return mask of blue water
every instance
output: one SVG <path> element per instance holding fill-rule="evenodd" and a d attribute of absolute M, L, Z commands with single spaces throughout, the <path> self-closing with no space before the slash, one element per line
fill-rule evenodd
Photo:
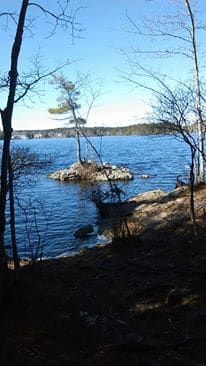
<path fill-rule="evenodd" d="M 43 249 L 43 257 L 57 257 L 77 252 L 84 247 L 93 246 L 99 241 L 98 232 L 99 215 L 91 199 L 91 186 L 77 183 L 61 183 L 48 178 L 48 173 L 71 165 L 75 160 L 76 145 L 73 138 L 41 139 L 11 141 L 13 145 L 29 147 L 31 151 L 40 154 L 52 156 L 52 163 L 38 172 L 38 179 L 31 184 L 26 183 L 17 188 L 18 197 L 23 210 L 17 206 L 16 210 L 17 216 L 16 220 L 17 226 L 17 241 L 20 257 L 30 257 L 37 245 L 38 240 Z M 187 179 L 189 170 L 189 152 L 186 145 L 172 136 L 117 136 L 115 137 L 106 137 L 102 139 L 95 137 L 90 139 L 97 149 L 101 151 L 102 160 L 117 165 L 127 166 L 134 173 L 134 180 L 119 185 L 125 191 L 124 199 L 145 191 L 156 189 L 161 189 L 168 191 L 174 188 L 177 175 L 182 174 L 182 179 Z M 93 235 L 86 239 L 77 239 L 73 236 L 76 229 L 85 224 L 92 224 L 95 229 Z M 94 154 L 88 146 L 83 142 L 83 152 L 90 158 L 94 158 Z M 30 233 L 30 244 L 25 230 L 25 218 L 27 218 L 27 226 Z M 6 240 L 8 249 L 10 244 L 9 231 L 8 227 Z M 140 175 L 149 175 L 150 179 L 143 179 Z M 101 187 L 106 189 L 107 183 L 102 183 Z M 28 206 L 32 207 L 31 211 Z"/>

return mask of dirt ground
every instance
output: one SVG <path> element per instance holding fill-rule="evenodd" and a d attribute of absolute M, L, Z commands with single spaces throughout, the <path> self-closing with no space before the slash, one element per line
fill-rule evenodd
<path fill-rule="evenodd" d="M 115 241 L 113 244 L 86 250 L 77 256 L 39 263 L 33 268 L 27 265 L 22 268 L 15 281 L 9 288 L 1 305 L 0 320 L 0 365 L 32 365 L 111 366 L 118 365 L 163 366 L 190 365 L 201 366 L 206 365 L 206 233 L 204 225 L 204 211 L 198 218 L 198 238 L 193 238 L 191 228 L 188 222 L 183 220 L 175 227 L 158 225 L 133 237 Z M 135 222 L 130 219 L 130 224 L 134 230 Z M 206 196 L 202 190 L 202 199 Z"/>

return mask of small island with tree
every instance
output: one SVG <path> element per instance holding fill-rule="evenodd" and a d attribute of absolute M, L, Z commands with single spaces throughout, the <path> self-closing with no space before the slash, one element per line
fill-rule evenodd
<path fill-rule="evenodd" d="M 88 121 L 81 117 L 78 113 L 81 107 L 78 101 L 80 93 L 80 88 L 82 88 L 82 78 L 75 83 L 73 83 L 66 78 L 63 74 L 56 76 L 55 74 L 51 82 L 60 94 L 58 99 L 59 103 L 56 108 L 49 108 L 48 112 L 59 117 L 62 120 L 67 121 L 68 124 L 73 124 L 74 126 L 76 143 L 76 155 L 77 161 L 71 167 L 49 174 L 49 177 L 57 180 L 69 182 L 69 181 L 76 182 L 95 182 L 102 181 L 125 180 L 129 180 L 133 178 L 132 174 L 127 167 L 118 167 L 107 163 L 103 163 L 101 156 L 86 134 L 84 127 Z M 101 163 L 97 163 L 96 161 L 83 158 L 82 153 L 80 135 L 84 138 L 91 147 L 96 155 L 96 157 Z M 92 104 L 94 101 L 94 95 L 92 101 L 89 106 L 90 111 Z"/>

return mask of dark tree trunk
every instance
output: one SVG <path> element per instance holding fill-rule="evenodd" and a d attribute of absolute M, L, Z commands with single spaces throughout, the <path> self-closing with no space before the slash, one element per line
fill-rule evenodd
<path fill-rule="evenodd" d="M 77 160 L 79 164 L 82 164 L 81 153 L 81 147 L 80 140 L 79 129 L 80 128 L 76 127 L 76 134 L 77 150 Z"/>
<path fill-rule="evenodd" d="M 13 181 L 14 181 L 13 177 L 13 173 L 11 160 L 11 156 L 9 156 L 9 166 L 8 170 L 9 174 L 9 194 L 10 214 L 10 225 L 11 237 L 12 249 L 14 265 L 14 269 L 17 270 L 21 267 L 20 266 L 18 254 L 16 239 L 16 235 L 15 218 L 15 211 L 14 196 Z"/>
<path fill-rule="evenodd" d="M 22 0 L 22 3 L 19 16 L 15 37 L 12 48 L 11 57 L 11 63 L 10 70 L 8 74 L 9 80 L 9 88 L 7 102 L 5 109 L 1 111 L 1 114 L 4 136 L 2 157 L 1 170 L 1 180 L 0 203 L 0 292 L 3 287 L 3 283 L 6 277 L 5 274 L 7 271 L 7 262 L 5 253 L 4 242 L 4 238 L 6 219 L 5 211 L 6 207 L 7 185 L 7 178 L 9 165 L 10 149 L 10 144 L 12 132 L 12 118 L 14 105 L 15 101 L 15 97 L 18 74 L 17 68 L 20 51 L 21 47 L 25 21 L 27 8 L 28 8 L 29 0 Z"/>
<path fill-rule="evenodd" d="M 5 252 L 4 243 L 4 236 L 6 221 L 5 213 L 6 207 L 7 185 L 7 177 L 8 165 L 9 155 L 10 141 L 11 137 L 9 131 L 8 131 L 4 128 L 4 133 L 3 148 L 2 152 L 1 175 L 1 179 L 0 202 L 0 293 L 2 289 L 7 275 L 7 260 Z M 5 127 L 4 118 L 4 112 L 1 113 L 3 126 L 4 127 Z"/>
<path fill-rule="evenodd" d="M 195 213 L 194 198 L 194 186 L 195 180 L 194 167 L 194 163 L 195 159 L 196 149 L 195 149 L 191 147 L 191 157 L 190 174 L 190 203 L 191 219 L 193 227 L 193 230 L 194 236 L 197 236 L 196 219 Z"/>

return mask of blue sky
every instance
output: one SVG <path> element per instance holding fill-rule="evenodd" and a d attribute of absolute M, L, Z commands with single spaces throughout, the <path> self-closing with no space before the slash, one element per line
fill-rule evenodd
<path fill-rule="evenodd" d="M 122 76 L 129 68 L 125 57 L 121 54 L 120 49 L 130 49 L 132 45 L 138 41 L 133 35 L 125 31 L 128 27 L 128 21 L 126 15 L 126 9 L 131 17 L 137 22 L 145 17 L 151 17 L 156 14 L 160 15 L 175 12 L 183 1 L 179 0 L 106 0 L 102 1 L 94 0 L 72 0 L 73 7 L 82 7 L 77 14 L 77 20 L 84 30 L 80 34 L 80 38 L 76 38 L 73 45 L 70 36 L 61 30 L 50 38 L 46 38 L 49 29 L 43 16 L 38 17 L 39 13 L 33 7 L 29 15 L 35 18 L 35 26 L 32 30 L 33 34 L 27 33 L 22 46 L 19 70 L 26 72 L 30 70 L 30 62 L 37 52 L 41 55 L 41 62 L 47 69 L 52 68 L 66 59 L 72 60 L 72 64 L 65 68 L 63 72 L 71 81 L 76 81 L 76 73 L 90 73 L 95 86 L 95 80 L 102 80 L 102 93 L 95 103 L 89 117 L 88 124 L 94 126 L 110 125 L 111 126 L 126 125 L 139 122 L 148 110 L 148 105 L 144 103 L 144 93 L 123 80 Z M 63 122 L 52 120 L 47 111 L 49 107 L 56 106 L 57 93 L 52 86 L 47 82 L 39 86 L 41 93 L 41 98 L 33 97 L 30 101 L 26 100 L 26 107 L 22 103 L 15 106 L 13 125 L 15 129 L 32 129 L 61 127 Z M 8 69 L 10 55 L 9 51 L 12 41 L 13 27 L 11 23 L 6 32 L 0 28 L 3 45 L 1 49 L 0 68 L 5 73 Z M 167 60 L 162 67 L 162 61 L 147 56 L 143 63 L 160 68 L 176 75 L 185 72 L 186 64 L 176 59 L 172 61 Z M 1 11 L 18 9 L 21 4 L 21 0 L 1 0 Z M 151 40 L 146 38 L 138 40 L 141 47 L 151 48 Z M 200 0 L 202 15 L 206 12 L 206 5 L 204 0 Z M 49 2 L 46 0 L 38 0 L 39 4 L 46 6 Z M 84 117 L 85 111 L 82 103 L 82 116 Z M 1 20 L 1 26 L 5 25 L 5 21 Z M 57 2 L 52 0 L 53 5 Z"/>

